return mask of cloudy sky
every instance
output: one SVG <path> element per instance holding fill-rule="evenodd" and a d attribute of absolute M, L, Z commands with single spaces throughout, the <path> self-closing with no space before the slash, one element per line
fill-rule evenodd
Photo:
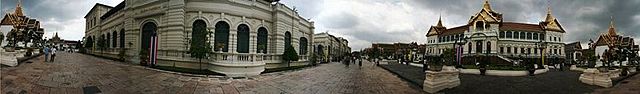
<path fill-rule="evenodd" d="M 446 27 L 454 27 L 466 24 L 470 17 L 481 9 L 482 0 L 282 0 L 281 2 L 291 7 L 295 7 L 303 17 L 311 19 L 316 22 L 316 33 L 325 32 L 348 39 L 353 50 L 358 50 L 368 47 L 373 43 L 412 42 L 425 43 L 426 39 L 425 34 L 430 25 L 435 25 L 439 16 L 442 16 L 443 22 Z M 554 15 L 567 32 L 564 41 L 569 42 L 582 41 L 583 43 L 605 31 L 610 21 L 610 16 L 614 17 L 616 27 L 619 32 L 627 36 L 640 37 L 640 8 L 636 7 L 640 4 L 640 0 L 490 0 L 492 9 L 503 14 L 507 22 L 537 23 L 543 20 L 549 5 Z M 42 21 L 47 32 L 45 36 L 50 37 L 55 31 L 64 39 L 80 40 L 83 36 L 84 26 L 83 17 L 96 2 L 114 6 L 123 0 L 25 0 L 23 5 L 27 14 Z M 2 0 L 1 5 L 2 12 L 12 12 L 15 5 L 16 0 Z M 4 26 L 2 31 L 6 31 Z"/>

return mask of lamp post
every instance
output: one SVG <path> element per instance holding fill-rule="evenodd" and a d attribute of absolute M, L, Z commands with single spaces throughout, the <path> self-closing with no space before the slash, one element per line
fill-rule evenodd
<path fill-rule="evenodd" d="M 540 57 L 541 55 L 541 63 L 539 64 L 542 64 L 538 66 L 541 66 L 537 68 L 542 69 L 544 68 L 545 50 L 546 46 L 547 46 L 547 42 L 542 40 L 541 40 L 537 43 L 536 43 L 541 52 Z"/>
<path fill-rule="evenodd" d="M 460 52 L 463 50 L 459 50 L 464 46 L 461 46 L 465 44 L 469 41 L 467 40 L 471 38 L 468 37 L 465 37 L 461 39 L 458 38 L 458 40 L 457 38 L 453 45 L 454 50 L 455 48 L 456 56 L 456 63 L 457 61 L 456 67 L 460 68 L 463 66 L 461 65 L 462 59 L 462 53 L 464 52 Z M 458 47 L 460 48 L 456 48 L 456 45 L 460 45 Z M 461 42 L 458 42 L 459 41 Z"/>

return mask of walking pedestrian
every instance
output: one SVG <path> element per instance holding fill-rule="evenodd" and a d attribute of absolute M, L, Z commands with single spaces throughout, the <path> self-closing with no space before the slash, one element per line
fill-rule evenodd
<path fill-rule="evenodd" d="M 45 58 L 44 62 L 47 62 L 50 54 L 50 50 L 49 46 L 45 46 L 43 50 L 44 55 L 45 53 Z"/>
<path fill-rule="evenodd" d="M 49 61 L 54 62 L 56 54 L 56 50 L 58 50 L 54 47 L 52 47 L 51 52 L 51 60 Z"/>
<path fill-rule="evenodd" d="M 359 65 L 360 68 L 362 65 L 362 63 L 363 59 L 359 59 L 358 65 Z"/>

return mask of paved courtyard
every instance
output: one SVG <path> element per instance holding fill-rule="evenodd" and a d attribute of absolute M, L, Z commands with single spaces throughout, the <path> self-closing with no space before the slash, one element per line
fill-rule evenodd
<path fill-rule="evenodd" d="M 137 94 L 141 93 L 152 94 L 160 93 L 177 94 L 276 94 L 284 93 L 299 94 L 324 94 L 347 93 L 370 94 L 410 94 L 423 93 L 419 87 L 410 84 L 383 69 L 374 66 L 370 63 L 365 62 L 361 68 L 353 64 L 348 67 L 339 63 L 330 63 L 295 71 L 280 72 L 265 74 L 253 77 L 239 79 L 235 79 L 220 77 L 214 78 L 196 77 L 192 77 L 160 72 L 143 68 L 138 66 L 77 53 L 59 53 L 55 62 L 43 63 L 43 56 L 29 60 L 34 63 L 24 63 L 16 67 L 3 67 L 0 72 L 1 74 L 1 82 L 0 93 L 5 94 L 39 93 L 44 94 L 76 94 L 100 92 L 108 94 Z"/>

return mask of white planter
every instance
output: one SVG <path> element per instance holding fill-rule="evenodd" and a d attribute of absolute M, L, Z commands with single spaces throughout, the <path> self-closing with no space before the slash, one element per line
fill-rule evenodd
<path fill-rule="evenodd" d="M 0 52 L 0 63 L 4 65 L 11 66 L 13 67 L 18 65 L 18 63 L 17 56 L 20 55 L 16 52 Z"/>
<path fill-rule="evenodd" d="M 423 90 L 430 93 L 435 93 L 441 90 L 448 88 L 452 88 L 457 86 L 460 85 L 459 72 L 459 70 L 452 66 L 443 66 L 443 67 L 442 71 L 436 72 L 438 71 L 426 71 L 426 78 L 423 84 Z"/>
<path fill-rule="evenodd" d="M 583 74 L 582 73 L 579 79 L 582 82 L 591 85 L 595 85 L 603 87 L 612 87 L 612 81 L 610 75 L 611 72 L 601 72 L 594 68 L 589 68 L 585 70 Z"/>

